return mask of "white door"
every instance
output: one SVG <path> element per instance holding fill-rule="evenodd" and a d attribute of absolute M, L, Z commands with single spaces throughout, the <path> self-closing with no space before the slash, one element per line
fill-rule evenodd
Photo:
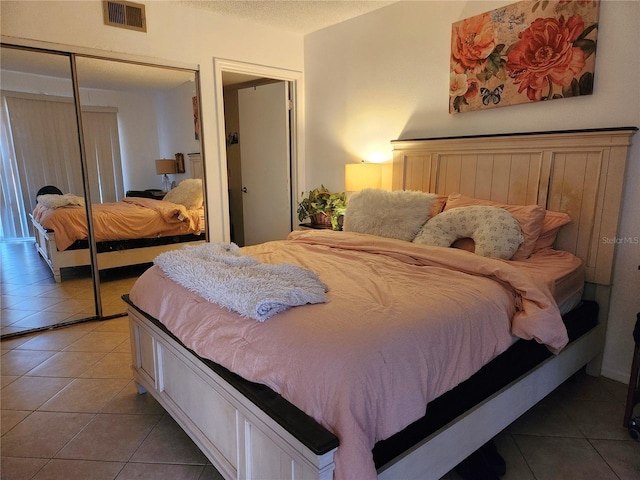
<path fill-rule="evenodd" d="M 251 245 L 272 240 L 285 239 L 291 230 L 290 170 L 288 88 L 287 82 L 282 81 L 238 90 L 239 114 L 239 136 L 243 197 L 244 245 Z"/>

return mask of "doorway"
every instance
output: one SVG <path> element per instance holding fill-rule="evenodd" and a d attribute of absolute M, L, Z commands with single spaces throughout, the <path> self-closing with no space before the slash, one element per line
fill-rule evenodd
<path fill-rule="evenodd" d="M 298 103 L 301 76 L 298 72 L 223 60 L 215 60 L 216 80 L 219 86 L 217 108 L 219 131 L 220 158 L 226 174 L 228 197 L 221 200 L 228 202 L 228 239 L 241 246 L 284 238 L 293 228 L 295 217 L 296 193 L 303 177 L 301 142 L 299 137 L 301 112 Z M 275 104 L 276 119 L 265 116 L 265 104 Z M 245 118 L 239 118 L 242 110 Z"/>

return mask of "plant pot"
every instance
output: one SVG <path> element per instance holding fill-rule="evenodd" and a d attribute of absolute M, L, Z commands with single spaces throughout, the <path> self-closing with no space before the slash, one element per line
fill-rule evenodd
<path fill-rule="evenodd" d="M 324 213 L 318 213 L 310 216 L 311 224 L 316 225 L 331 225 L 331 218 L 330 214 Z"/>

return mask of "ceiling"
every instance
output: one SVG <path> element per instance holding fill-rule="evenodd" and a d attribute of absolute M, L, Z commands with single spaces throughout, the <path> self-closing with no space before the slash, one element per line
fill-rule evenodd
<path fill-rule="evenodd" d="M 252 21 L 303 35 L 345 21 L 391 4 L 397 1 L 363 0 L 344 0 L 340 1 L 326 0 L 177 0 L 181 4 L 210 11 L 221 14 L 239 17 Z"/>

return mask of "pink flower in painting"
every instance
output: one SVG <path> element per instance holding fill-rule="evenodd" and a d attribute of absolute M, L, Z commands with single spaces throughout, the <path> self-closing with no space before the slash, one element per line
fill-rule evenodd
<path fill-rule="evenodd" d="M 491 22 L 490 15 L 487 13 L 463 20 L 461 24 L 455 27 L 452 36 L 451 60 L 453 70 L 457 73 L 462 73 L 468 70 L 478 73 L 482 71 L 487 63 L 487 59 L 493 51 L 495 47 L 494 26 Z"/>
<path fill-rule="evenodd" d="M 510 77 L 514 79 L 514 83 L 519 84 L 519 94 L 526 89 L 528 98 L 533 101 L 541 100 L 544 90 L 551 87 L 550 82 L 557 85 L 566 86 L 570 85 L 573 79 L 583 68 L 585 64 L 584 52 L 579 47 L 574 47 L 573 43 L 584 30 L 584 23 L 580 15 L 574 15 L 565 22 L 563 15 L 559 19 L 551 18 L 538 18 L 527 29 L 520 33 L 518 43 L 510 50 L 507 60 L 507 68 Z"/>
<path fill-rule="evenodd" d="M 464 96 L 467 100 L 474 97 L 478 94 L 479 90 L 479 85 L 476 79 L 468 79 L 467 82 L 467 90 Z"/>

